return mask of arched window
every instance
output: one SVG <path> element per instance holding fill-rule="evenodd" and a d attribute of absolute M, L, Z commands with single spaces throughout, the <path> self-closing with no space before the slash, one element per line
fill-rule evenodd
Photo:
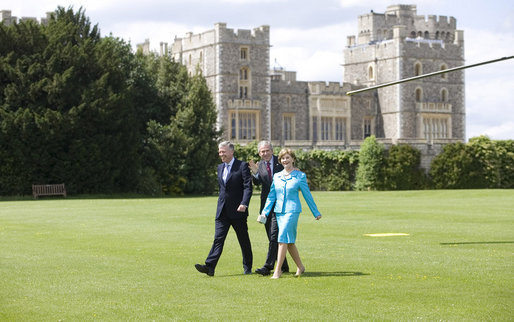
<path fill-rule="evenodd" d="M 240 80 L 248 80 L 249 78 L 249 69 L 246 67 L 242 67 L 240 70 Z"/>
<path fill-rule="evenodd" d="M 419 38 L 422 38 L 423 35 L 421 31 L 420 30 L 417 34 L 418 39 Z"/>
<path fill-rule="evenodd" d="M 411 31 L 410 36 L 412 38 L 416 38 L 416 32 L 415 31 Z"/>
<path fill-rule="evenodd" d="M 445 88 L 444 87 L 441 91 L 441 101 L 443 102 L 447 102 L 448 100 L 448 90 Z"/>
<path fill-rule="evenodd" d="M 368 69 L 368 80 L 374 80 L 374 71 L 373 66 L 369 66 Z"/>
<path fill-rule="evenodd" d="M 419 76 L 422 75 L 422 64 L 420 62 L 416 62 L 414 66 L 414 74 L 415 76 Z"/>
<path fill-rule="evenodd" d="M 421 102 L 423 98 L 423 93 L 421 88 L 417 88 L 415 92 L 415 98 L 416 102 Z"/>
<path fill-rule="evenodd" d="M 441 72 L 442 70 L 446 70 L 447 69 L 447 65 L 446 64 L 442 64 L 440 67 Z M 442 73 L 444 74 L 440 74 L 442 79 L 446 79 L 447 77 L 447 73 Z"/>
<path fill-rule="evenodd" d="M 425 39 L 429 39 L 429 32 L 427 31 L 425 31 L 424 36 Z"/>
<path fill-rule="evenodd" d="M 439 39 L 439 31 L 436 31 L 435 35 L 435 39 Z"/>
<path fill-rule="evenodd" d="M 192 57 L 190 53 L 188 59 L 189 57 L 189 62 L 188 60 L 190 66 L 192 63 Z"/>

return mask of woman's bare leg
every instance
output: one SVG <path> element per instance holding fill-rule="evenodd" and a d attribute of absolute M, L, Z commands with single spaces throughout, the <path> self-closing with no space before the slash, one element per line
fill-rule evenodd
<path fill-rule="evenodd" d="M 297 248 L 295 244 L 293 243 L 291 244 L 287 244 L 288 248 L 288 250 L 290 254 L 297 266 L 297 269 L 296 276 L 300 276 L 305 270 L 305 268 L 302 262 Z"/>
<path fill-rule="evenodd" d="M 283 243 L 279 243 L 278 248 L 277 260 L 273 276 L 270 278 L 275 279 L 276 279 L 280 277 L 282 273 L 281 268 L 283 263 L 285 259 L 286 253 L 288 248 L 287 244 Z"/>

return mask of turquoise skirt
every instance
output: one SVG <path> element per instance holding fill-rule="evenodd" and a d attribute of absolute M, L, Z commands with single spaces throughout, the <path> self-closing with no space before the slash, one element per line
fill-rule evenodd
<path fill-rule="evenodd" d="M 277 241 L 280 243 L 295 243 L 297 234 L 297 225 L 300 213 L 298 212 L 291 213 L 276 213 L 276 216 L 278 228 L 278 237 Z"/>

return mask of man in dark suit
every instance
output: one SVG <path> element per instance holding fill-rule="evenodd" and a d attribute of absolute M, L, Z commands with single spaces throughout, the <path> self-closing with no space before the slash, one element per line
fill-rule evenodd
<path fill-rule="evenodd" d="M 252 177 L 247 163 L 234 158 L 234 145 L 227 141 L 219 143 L 218 152 L 222 162 L 218 167 L 219 196 L 217 206 L 215 222 L 215 235 L 212 247 L 205 261 L 205 265 L 197 264 L 195 266 L 197 270 L 210 276 L 214 275 L 215 269 L 222 252 L 226 237 L 231 226 L 235 230 L 242 252 L 243 260 L 244 274 L 251 274 L 253 257 L 247 226 L 248 208 L 252 194 Z"/>
<path fill-rule="evenodd" d="M 253 174 L 253 182 L 257 185 L 261 184 L 261 201 L 259 214 L 261 213 L 264 207 L 272 182 L 273 174 L 282 171 L 283 167 L 276 156 L 273 155 L 273 150 L 271 142 L 267 141 L 262 141 L 258 143 L 258 151 L 261 158 L 261 161 L 255 164 L 252 159 L 249 163 Z M 278 235 L 278 228 L 275 214 L 272 210 L 266 222 L 265 227 L 269 242 L 268 251 L 266 261 L 263 267 L 256 270 L 256 273 L 263 275 L 269 275 L 273 268 L 277 259 L 278 245 L 277 239 Z M 289 270 L 287 260 L 285 260 L 282 266 L 282 272 L 288 272 Z"/>

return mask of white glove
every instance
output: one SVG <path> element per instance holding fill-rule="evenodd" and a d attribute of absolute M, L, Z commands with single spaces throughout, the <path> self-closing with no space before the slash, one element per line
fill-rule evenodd
<path fill-rule="evenodd" d="M 267 220 L 267 217 L 264 215 L 262 214 L 258 216 L 257 221 L 262 224 L 265 224 Z"/>

